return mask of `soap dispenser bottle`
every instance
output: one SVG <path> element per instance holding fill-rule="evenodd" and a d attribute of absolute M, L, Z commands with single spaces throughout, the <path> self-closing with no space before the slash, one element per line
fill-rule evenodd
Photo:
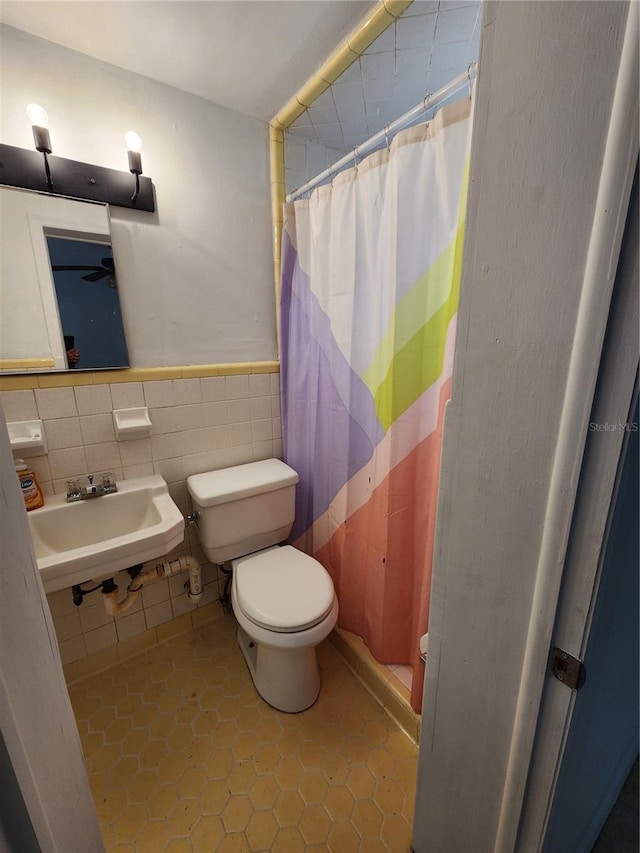
<path fill-rule="evenodd" d="M 29 469 L 25 461 L 17 458 L 15 461 L 15 466 L 19 481 L 21 490 L 27 511 L 39 508 L 44 505 L 44 498 L 42 492 L 35 476 L 34 472 Z"/>

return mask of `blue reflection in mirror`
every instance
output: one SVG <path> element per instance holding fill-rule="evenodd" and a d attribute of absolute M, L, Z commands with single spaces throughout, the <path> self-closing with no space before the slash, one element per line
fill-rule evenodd
<path fill-rule="evenodd" d="M 75 239 L 47 236 L 47 243 L 54 281 L 60 318 L 69 368 L 96 369 L 129 366 L 112 251 L 110 244 Z"/>

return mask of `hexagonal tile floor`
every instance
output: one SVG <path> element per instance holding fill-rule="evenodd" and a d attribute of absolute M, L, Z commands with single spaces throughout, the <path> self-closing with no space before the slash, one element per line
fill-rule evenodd
<path fill-rule="evenodd" d="M 235 621 L 230 614 L 173 639 L 69 688 L 84 748 L 86 763 L 106 846 L 109 852 L 162 853 L 228 851 L 337 851 L 388 851 L 402 853 L 409 850 L 415 785 L 417 748 L 360 684 L 327 641 L 318 650 L 323 682 L 320 696 L 313 708 L 294 716 L 274 710 L 258 697 L 235 640 Z"/>

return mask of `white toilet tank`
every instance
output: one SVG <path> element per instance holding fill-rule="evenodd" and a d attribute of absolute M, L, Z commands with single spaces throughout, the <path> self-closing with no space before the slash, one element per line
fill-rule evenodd
<path fill-rule="evenodd" d="M 295 486 L 299 478 L 295 471 L 279 459 L 270 459 L 190 476 L 187 480 L 187 487 L 192 498 L 194 511 L 198 513 L 197 528 L 200 540 L 208 559 L 214 563 L 220 563 L 281 543 L 289 534 L 295 517 Z"/>

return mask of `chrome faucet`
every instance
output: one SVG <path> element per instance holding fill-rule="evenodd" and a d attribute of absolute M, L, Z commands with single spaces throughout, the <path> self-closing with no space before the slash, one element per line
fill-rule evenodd
<path fill-rule="evenodd" d="M 99 475 L 100 483 L 94 483 L 94 475 L 87 475 L 87 484 L 83 485 L 77 480 L 73 480 L 67 481 L 67 487 L 66 502 L 75 502 L 117 492 L 117 487 L 113 473 L 109 472 L 104 473 Z"/>

